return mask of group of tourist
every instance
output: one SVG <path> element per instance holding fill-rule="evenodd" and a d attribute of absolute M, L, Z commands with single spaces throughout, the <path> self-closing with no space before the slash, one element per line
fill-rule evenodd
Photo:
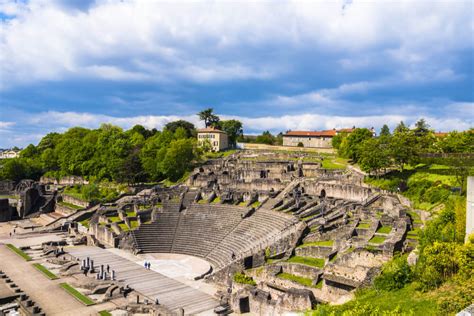
<path fill-rule="evenodd" d="M 145 260 L 144 267 L 148 270 L 150 270 L 151 266 L 151 263 L 146 261 Z"/>

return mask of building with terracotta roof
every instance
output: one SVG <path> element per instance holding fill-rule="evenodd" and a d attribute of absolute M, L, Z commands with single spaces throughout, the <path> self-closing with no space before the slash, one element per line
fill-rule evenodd
<path fill-rule="evenodd" d="M 283 146 L 291 146 L 295 147 L 303 145 L 303 147 L 318 148 L 332 148 L 332 138 L 337 135 L 343 133 L 349 133 L 353 132 L 356 128 L 347 128 L 343 129 L 337 129 L 318 131 L 289 131 L 283 135 Z"/>
<path fill-rule="evenodd" d="M 435 132 L 434 135 L 436 137 L 442 138 L 447 136 L 450 134 L 447 132 Z"/>
<path fill-rule="evenodd" d="M 217 152 L 228 148 L 228 137 L 227 133 L 221 130 L 217 129 L 213 127 L 208 127 L 203 129 L 198 129 L 197 134 L 198 139 L 198 143 L 201 147 L 205 142 L 209 142 L 212 147 L 213 151 Z"/>

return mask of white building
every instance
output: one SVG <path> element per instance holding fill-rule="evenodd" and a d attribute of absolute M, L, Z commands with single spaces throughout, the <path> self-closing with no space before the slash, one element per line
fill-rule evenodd
<path fill-rule="evenodd" d="M 19 157 L 20 151 L 18 150 L 5 150 L 0 152 L 0 159 L 4 159 L 17 158 Z"/>

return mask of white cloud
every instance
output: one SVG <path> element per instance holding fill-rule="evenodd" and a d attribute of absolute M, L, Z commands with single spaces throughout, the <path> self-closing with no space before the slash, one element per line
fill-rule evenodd
<path fill-rule="evenodd" d="M 0 129 L 6 129 L 11 127 L 15 125 L 15 122 L 0 121 Z"/>
<path fill-rule="evenodd" d="M 198 125 L 200 123 L 196 115 L 184 116 L 166 116 L 144 115 L 129 117 L 116 117 L 107 115 L 99 114 L 75 112 L 65 112 L 49 111 L 47 112 L 43 112 L 30 117 L 26 121 L 27 124 L 36 125 L 42 124 L 46 128 L 54 130 L 67 128 L 77 126 L 92 128 L 97 128 L 103 123 L 108 123 L 120 126 L 127 129 L 132 127 L 137 124 L 143 125 L 148 128 L 156 128 L 160 129 L 169 122 L 180 119 L 184 119 Z"/>
<path fill-rule="evenodd" d="M 70 76 L 92 76 L 109 80 L 187 80 L 199 82 L 250 79 L 267 79 L 282 74 L 296 56 L 290 56 L 284 64 L 268 55 L 259 56 L 259 50 L 265 48 L 291 55 L 291 50 L 306 50 L 337 53 L 343 56 L 340 60 L 343 67 L 352 68 L 373 62 L 362 59 L 358 62 L 352 61 L 348 56 L 356 52 L 361 56 L 374 50 L 387 50 L 386 54 L 372 54 L 370 58 L 388 58 L 406 67 L 406 71 L 419 71 L 418 64 L 428 63 L 434 56 L 472 47 L 472 42 L 465 39 L 473 36 L 472 1 L 443 2 L 381 1 L 374 2 L 354 1 L 342 10 L 346 1 L 325 2 L 319 1 L 281 1 L 276 4 L 267 1 L 245 2 L 217 1 L 169 2 L 161 1 L 99 1 L 85 11 L 67 9 L 53 1 L 32 0 L 26 4 L 13 4 L 4 1 L 0 2 L 0 10 L 16 17 L 2 22 L 0 40 L 1 86 L 5 87 L 41 80 L 60 80 Z M 146 60 L 152 67 L 144 69 L 133 63 L 137 60 Z M 441 70 L 449 68 L 441 57 L 436 59 Z M 160 72 L 153 71 L 153 66 L 166 72 L 160 79 Z M 451 77 L 449 70 L 439 75 Z"/>

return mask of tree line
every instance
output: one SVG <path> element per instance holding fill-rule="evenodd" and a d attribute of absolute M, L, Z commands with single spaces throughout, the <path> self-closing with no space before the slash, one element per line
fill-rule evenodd
<path fill-rule="evenodd" d="M 407 164 L 415 165 L 423 161 L 425 155 L 431 153 L 474 153 L 474 129 L 462 132 L 453 131 L 443 136 L 437 136 L 424 119 L 420 119 L 411 130 L 401 121 L 391 133 L 387 125 L 383 126 L 378 137 L 374 137 L 371 130 L 364 128 L 357 128 L 351 133 L 342 133 L 335 136 L 332 141 L 333 147 L 337 149 L 339 155 L 350 160 L 354 163 L 358 163 L 362 170 L 376 175 L 389 168 L 396 168 L 402 172 Z M 453 162 L 462 162 L 462 159 L 455 158 Z"/>
<path fill-rule="evenodd" d="M 43 137 L 36 146 L 31 144 L 21 151 L 20 158 L 0 160 L 0 179 L 18 181 L 22 179 L 38 179 L 43 175 L 58 178 L 72 175 L 85 177 L 91 181 L 101 181 L 108 180 L 123 183 L 130 183 L 167 180 L 175 181 L 179 179 L 197 163 L 199 163 L 205 153 L 206 148 L 198 147 L 196 139 L 197 130 L 192 123 L 182 120 L 169 122 L 161 131 L 154 129 L 147 129 L 139 124 L 128 130 L 105 123 L 96 129 L 90 129 L 79 127 L 73 127 L 63 133 L 50 133 Z M 222 121 L 210 108 L 197 114 L 209 126 L 209 114 L 213 124 L 227 132 L 229 136 L 229 144 L 234 147 L 237 137 L 243 133 L 242 123 L 236 120 Z"/>

